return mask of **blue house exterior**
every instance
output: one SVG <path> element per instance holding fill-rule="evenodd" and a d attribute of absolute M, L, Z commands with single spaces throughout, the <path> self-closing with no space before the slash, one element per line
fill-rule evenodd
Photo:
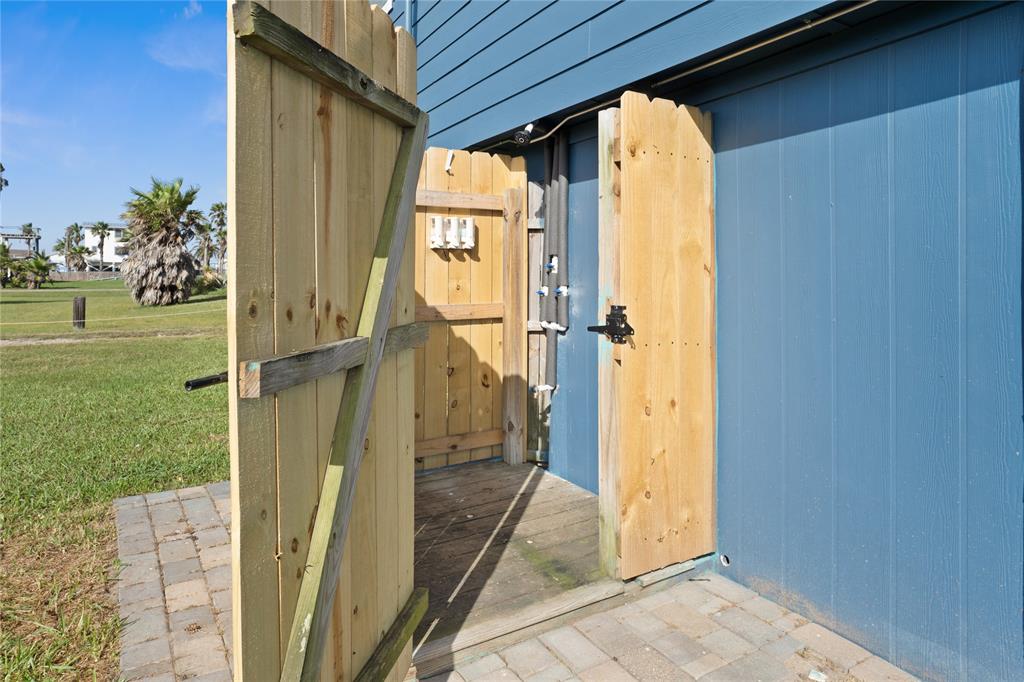
<path fill-rule="evenodd" d="M 832 628 L 921 678 L 939 680 L 1024 680 L 1024 340 L 1022 312 L 1022 71 L 1024 67 L 1024 5 L 1016 3 L 632 2 L 437 2 L 396 0 L 391 15 L 415 35 L 419 48 L 419 103 L 431 113 L 431 145 L 485 148 L 534 120 L 554 125 L 568 114 L 601 105 L 628 87 L 713 112 L 716 179 L 718 423 L 717 428 L 718 553 L 730 559 L 722 573 Z M 596 491 L 596 337 L 580 331 L 597 309 L 596 127 L 590 114 L 570 119 L 570 242 L 572 325 L 559 357 L 560 394 L 552 403 L 551 470 Z"/>

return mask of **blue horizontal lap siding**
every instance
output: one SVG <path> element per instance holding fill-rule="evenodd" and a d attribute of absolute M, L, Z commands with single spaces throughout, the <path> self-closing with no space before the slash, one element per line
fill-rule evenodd
<path fill-rule="evenodd" d="M 804 0 L 790 2 L 714 1 L 663 2 L 655 0 L 601 0 L 575 1 L 519 0 L 500 4 L 493 0 L 475 0 L 428 36 L 416 31 L 417 41 L 423 41 L 418 75 L 420 91 L 418 102 L 431 114 L 431 144 L 462 148 L 578 103 L 795 18 L 829 3 L 824 1 Z M 448 11 L 443 6 L 456 3 L 446 0 L 430 7 L 431 14 Z M 426 3 L 421 1 L 413 14 L 417 16 Z M 465 21 L 479 16 L 478 23 Z"/>
<path fill-rule="evenodd" d="M 719 550 L 732 560 L 725 573 L 838 630 L 906 669 L 927 679 L 1012 680 L 1024 678 L 1022 651 L 1024 501 L 1021 279 L 1021 69 L 1024 64 L 1024 5 L 1002 7 L 813 68 L 803 60 L 785 75 L 786 56 L 760 67 L 767 76 L 758 86 L 753 68 L 719 80 L 710 87 L 735 94 L 687 100 L 712 111 L 715 117 L 719 392 L 718 469 Z"/>

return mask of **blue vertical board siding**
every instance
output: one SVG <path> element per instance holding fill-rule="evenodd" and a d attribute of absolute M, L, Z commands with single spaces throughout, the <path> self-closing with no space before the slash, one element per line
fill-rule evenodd
<path fill-rule="evenodd" d="M 890 130 L 885 113 L 889 108 L 888 50 L 877 50 L 836 63 L 830 68 L 832 113 L 831 148 L 834 260 L 834 302 L 830 310 L 836 310 L 833 347 L 834 435 L 831 457 L 835 520 L 832 543 L 817 542 L 818 547 L 831 544 L 835 558 L 832 606 L 833 623 L 855 624 L 888 651 L 893 551 L 891 535 L 892 464 L 890 299 L 892 288 L 891 207 Z"/>
<path fill-rule="evenodd" d="M 598 305 L 598 216 L 597 131 L 595 122 L 573 128 L 570 133 L 568 210 L 569 288 L 569 331 L 559 339 L 557 361 L 558 389 L 552 398 L 550 424 L 549 471 L 593 493 L 598 493 L 598 409 L 597 376 L 598 339 L 596 334 L 586 331 L 586 326 L 596 324 Z"/>
<path fill-rule="evenodd" d="M 788 580 L 805 585 L 804 594 L 811 601 L 828 605 L 833 581 L 830 568 L 834 559 L 829 545 L 816 542 L 818 528 L 831 526 L 834 489 L 823 482 L 832 481 L 832 371 L 832 306 L 833 286 L 830 264 L 834 257 L 831 218 L 828 202 L 804 200 L 806 196 L 830 197 L 829 69 L 817 69 L 781 82 L 777 88 L 780 135 L 778 177 L 781 275 L 780 306 L 782 353 L 778 363 L 781 373 L 781 437 L 778 462 L 783 488 L 805 491 L 805 495 L 782 495 L 782 573 Z"/>
<path fill-rule="evenodd" d="M 1024 5 L 994 7 L 921 30 L 919 16 L 885 40 L 863 50 L 864 34 L 853 31 L 816 55 L 808 49 L 734 72 L 687 94 L 686 101 L 713 111 L 715 128 L 718 340 L 718 549 L 732 560 L 723 572 L 831 627 L 922 678 L 940 680 L 1023 680 L 1024 547 L 1024 379 L 1022 369 L 1021 69 L 1024 65 Z"/>

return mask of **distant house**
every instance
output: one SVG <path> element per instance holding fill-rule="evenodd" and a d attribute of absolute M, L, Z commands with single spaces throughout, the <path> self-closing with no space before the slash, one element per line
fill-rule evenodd
<path fill-rule="evenodd" d="M 10 257 L 16 259 L 22 259 L 29 258 L 39 251 L 40 236 L 36 233 L 32 234 L 26 234 L 20 231 L 20 228 L 7 228 L 0 227 L 0 242 L 8 246 L 10 250 L 9 253 Z M 18 229 L 17 233 L 13 230 Z"/>
<path fill-rule="evenodd" d="M 128 226 L 121 224 L 110 226 L 108 234 L 104 241 L 102 264 L 102 269 L 115 272 L 120 271 L 120 265 L 127 253 L 126 248 L 123 243 Z M 91 227 L 83 227 L 83 238 L 82 245 L 88 248 L 90 252 L 86 259 L 87 271 L 99 271 L 101 267 L 101 259 L 98 251 L 100 240 Z M 66 269 L 64 254 L 56 251 L 50 257 L 50 261 L 62 269 Z"/>
<path fill-rule="evenodd" d="M 127 229 L 126 225 L 111 225 L 107 236 L 104 241 L 103 255 L 102 260 L 103 269 L 119 271 L 121 263 L 127 253 L 126 248 L 122 242 Z M 91 253 L 87 260 L 87 270 L 99 270 L 101 266 L 100 256 L 98 252 L 100 239 L 94 233 L 91 227 L 85 227 L 83 245 L 90 249 Z"/>

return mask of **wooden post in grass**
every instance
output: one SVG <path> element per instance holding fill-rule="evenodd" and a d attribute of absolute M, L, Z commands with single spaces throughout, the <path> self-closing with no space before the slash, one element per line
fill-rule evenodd
<path fill-rule="evenodd" d="M 72 319 L 74 328 L 79 329 L 85 329 L 86 307 L 86 298 L 82 296 L 78 296 L 73 299 Z"/>

